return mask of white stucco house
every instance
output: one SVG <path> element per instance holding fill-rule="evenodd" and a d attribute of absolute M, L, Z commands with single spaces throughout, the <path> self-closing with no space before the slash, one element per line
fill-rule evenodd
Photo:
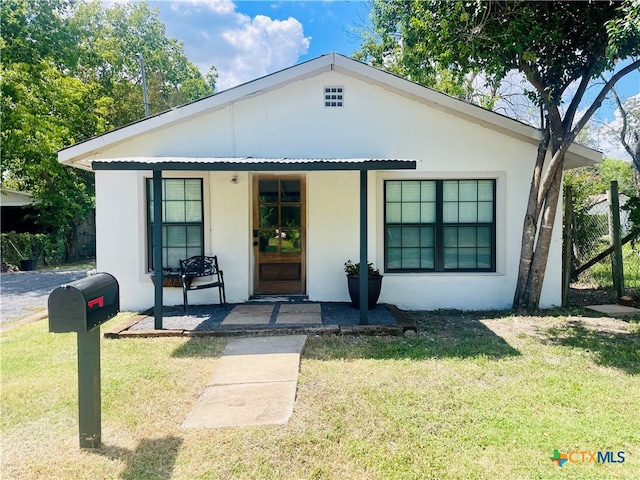
<path fill-rule="evenodd" d="M 303 294 L 313 301 L 348 301 L 344 265 L 346 260 L 360 261 L 361 191 L 364 195 L 367 257 L 385 275 L 380 301 L 411 309 L 491 309 L 511 306 L 518 268 L 522 224 L 540 132 L 530 126 L 442 94 L 338 54 L 329 54 L 182 106 L 59 151 L 59 161 L 69 166 L 96 171 L 97 270 L 112 273 L 120 283 L 121 309 L 140 310 L 154 305 L 152 237 L 152 180 L 163 178 L 162 266 L 176 267 L 178 260 L 196 254 L 216 255 L 224 272 L 228 302 L 242 302 L 257 294 Z M 561 228 L 558 214 L 541 301 L 543 308 L 561 303 Z M 567 155 L 567 168 L 592 164 L 602 160 L 599 152 L 574 144 Z M 182 304 L 181 289 L 165 288 L 162 298 L 165 305 Z M 193 303 L 211 303 L 214 297 L 210 289 L 193 293 Z"/>

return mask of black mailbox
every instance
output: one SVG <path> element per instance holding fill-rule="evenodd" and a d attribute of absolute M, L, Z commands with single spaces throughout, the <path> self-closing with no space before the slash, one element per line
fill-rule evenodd
<path fill-rule="evenodd" d="M 50 295 L 48 299 L 49 331 L 55 333 L 78 332 L 87 332 L 115 316 L 119 311 L 119 286 L 117 280 L 111 275 L 107 273 L 98 273 L 56 288 Z"/>

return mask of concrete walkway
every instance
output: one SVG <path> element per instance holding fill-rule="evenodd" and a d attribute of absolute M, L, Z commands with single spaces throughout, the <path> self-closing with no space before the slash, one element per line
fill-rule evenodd
<path fill-rule="evenodd" d="M 636 315 L 640 313 L 640 309 L 623 305 L 615 304 L 608 304 L 606 305 L 595 305 L 585 306 L 584 308 L 601 313 L 606 315 L 615 317 L 617 315 Z"/>
<path fill-rule="evenodd" d="M 280 424 L 286 423 L 292 414 L 296 391 L 301 352 L 306 341 L 306 335 L 291 335 L 229 339 L 216 370 L 205 389 L 183 423 L 184 428 L 212 428 Z"/>

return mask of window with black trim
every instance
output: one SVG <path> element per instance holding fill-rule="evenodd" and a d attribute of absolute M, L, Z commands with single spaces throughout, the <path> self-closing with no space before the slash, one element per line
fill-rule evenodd
<path fill-rule="evenodd" d="M 164 268 L 179 268 L 179 260 L 188 258 L 195 255 L 202 255 L 204 250 L 203 180 L 198 178 L 163 178 L 162 209 L 163 220 L 162 227 L 162 255 Z M 147 179 L 146 185 L 147 195 L 147 253 L 149 269 L 153 270 L 153 225 L 154 221 L 153 202 L 153 179 Z"/>
<path fill-rule="evenodd" d="M 495 225 L 495 197 L 496 181 L 492 179 L 472 180 L 385 180 L 385 272 L 447 271 L 495 271 L 496 244 Z"/>

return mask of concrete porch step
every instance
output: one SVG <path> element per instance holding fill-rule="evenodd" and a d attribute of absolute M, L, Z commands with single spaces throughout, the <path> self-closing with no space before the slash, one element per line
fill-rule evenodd
<path fill-rule="evenodd" d="M 278 303 L 285 302 L 283 303 L 289 302 L 293 303 L 308 302 L 308 295 L 302 294 L 293 294 L 289 295 L 251 295 L 248 302 L 269 302 Z"/>

